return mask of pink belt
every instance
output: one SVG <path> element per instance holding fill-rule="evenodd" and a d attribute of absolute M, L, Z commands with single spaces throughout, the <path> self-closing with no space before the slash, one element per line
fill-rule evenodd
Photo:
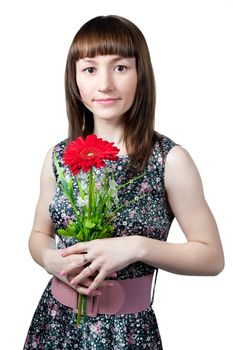
<path fill-rule="evenodd" d="M 153 274 L 137 278 L 121 280 L 111 280 L 113 287 L 106 287 L 101 290 L 101 295 L 92 297 L 87 296 L 86 301 L 86 314 L 90 317 L 95 317 L 99 314 L 110 314 L 118 315 L 136 313 L 145 310 L 150 307 L 151 301 L 151 289 Z M 73 309 L 77 313 L 77 301 L 78 295 L 77 291 L 67 285 L 55 277 L 53 277 L 52 280 L 51 290 L 54 297 L 61 303 Z"/>

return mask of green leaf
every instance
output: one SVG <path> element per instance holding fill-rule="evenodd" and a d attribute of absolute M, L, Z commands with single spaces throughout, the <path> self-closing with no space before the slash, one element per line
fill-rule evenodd
<path fill-rule="evenodd" d="M 75 203 L 76 199 L 74 193 L 73 185 L 73 181 L 72 178 L 70 178 L 68 186 L 69 190 L 69 192 L 71 200 L 71 204 L 73 205 Z"/>
<path fill-rule="evenodd" d="M 87 228 L 93 228 L 97 225 L 92 221 L 90 220 L 86 220 L 84 224 L 84 227 Z"/>
<path fill-rule="evenodd" d="M 70 221 L 70 224 L 64 229 L 58 229 L 58 233 L 66 237 L 73 237 L 77 238 L 77 237 L 79 234 L 81 227 L 80 223 L 72 221 Z"/>
<path fill-rule="evenodd" d="M 87 241 L 86 240 L 84 236 L 84 232 L 82 231 L 81 231 L 76 235 L 77 240 L 81 242 Z"/>
<path fill-rule="evenodd" d="M 54 162 L 58 175 L 59 178 L 61 182 L 61 184 L 58 183 L 58 185 L 62 190 L 70 202 L 72 206 L 75 213 L 76 217 L 78 217 L 78 212 L 77 208 L 75 204 L 75 199 L 73 190 L 72 177 L 69 182 L 68 184 L 63 173 L 63 172 L 59 164 L 55 152 L 54 154 Z"/>
<path fill-rule="evenodd" d="M 73 235 L 69 230 L 65 229 L 59 229 L 57 230 L 58 234 L 59 234 L 66 237 L 73 237 Z"/>
<path fill-rule="evenodd" d="M 78 185 L 80 193 L 82 199 L 84 200 L 85 196 L 81 183 L 76 176 L 76 181 Z"/>
<path fill-rule="evenodd" d="M 64 189 L 65 194 L 69 194 L 69 189 L 64 175 L 59 164 L 55 153 L 54 154 L 54 162 L 56 169 L 58 173 L 59 179 L 61 180 L 63 191 Z"/>

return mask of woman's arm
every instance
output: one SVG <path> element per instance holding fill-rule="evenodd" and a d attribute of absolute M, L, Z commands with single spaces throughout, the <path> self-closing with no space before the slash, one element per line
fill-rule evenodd
<path fill-rule="evenodd" d="M 215 275 L 221 272 L 224 266 L 224 258 L 223 251 L 216 223 L 214 218 L 204 196 L 201 179 L 198 171 L 193 161 L 188 152 L 181 147 L 175 146 L 168 154 L 165 167 L 165 186 L 170 206 L 188 242 L 181 244 L 170 243 L 151 239 L 142 239 L 142 246 L 140 260 L 151 265 L 174 273 L 192 275 Z"/>
<path fill-rule="evenodd" d="M 140 261 L 155 267 L 160 268 L 173 273 L 193 275 L 215 275 L 222 271 L 224 264 L 224 255 L 215 220 L 205 200 L 200 176 L 196 167 L 188 152 L 176 145 L 169 153 L 167 157 L 165 169 L 165 186 L 170 206 L 186 237 L 187 242 L 182 244 L 171 243 L 140 236 L 130 236 L 126 237 L 110 238 L 77 244 L 72 247 L 68 248 L 62 252 L 62 256 L 68 256 L 75 253 L 87 253 L 86 257 L 90 263 L 90 268 L 86 268 L 77 276 L 71 282 L 72 285 L 76 285 L 89 276 L 91 270 L 98 271 L 98 275 L 89 288 L 89 292 L 92 292 L 106 277 L 110 273 L 121 269 L 136 261 Z M 71 272 L 78 265 L 74 262 L 62 271 L 64 275 Z"/>
<path fill-rule="evenodd" d="M 53 171 L 52 164 L 52 157 L 53 149 L 50 149 L 47 154 L 42 169 L 40 183 L 40 194 L 36 209 L 33 226 L 29 240 L 29 246 L 30 252 L 34 260 L 50 274 L 69 284 L 71 279 L 79 274 L 83 269 L 83 258 L 81 254 L 72 254 L 66 257 L 62 257 L 61 253 L 56 247 L 55 237 L 53 224 L 49 212 L 49 205 L 53 198 L 54 193 L 56 189 L 56 182 Z M 93 281 L 93 276 L 88 276 L 82 283 L 82 285 L 78 285 L 75 289 L 82 294 L 86 294 L 87 288 Z M 63 276 L 59 273 L 72 263 L 79 261 L 79 266 L 74 269 L 71 273 Z M 101 283 L 100 286 L 105 285 L 105 283 Z"/>
<path fill-rule="evenodd" d="M 34 260 L 50 274 L 55 276 L 67 283 L 69 283 L 67 277 L 60 276 L 60 271 L 73 261 L 76 256 L 70 256 L 64 259 L 56 247 L 55 237 L 53 224 L 49 212 L 49 204 L 51 203 L 56 187 L 56 182 L 52 167 L 52 155 L 53 149 L 50 149 L 47 154 L 42 168 L 40 180 L 40 194 L 35 213 L 34 221 L 29 241 L 29 246 L 30 252 Z M 82 269 L 80 268 L 75 270 L 77 275 Z"/>
<path fill-rule="evenodd" d="M 52 149 L 47 153 L 42 169 L 40 179 L 40 191 L 39 198 L 35 212 L 34 221 L 31 233 L 29 240 L 29 246 L 30 252 L 33 258 L 38 264 L 44 268 L 46 268 L 46 264 L 45 257 L 48 251 L 55 250 L 56 246 L 54 232 L 52 222 L 50 217 L 48 208 L 51 201 L 56 188 L 56 184 L 54 176 L 52 169 Z"/>

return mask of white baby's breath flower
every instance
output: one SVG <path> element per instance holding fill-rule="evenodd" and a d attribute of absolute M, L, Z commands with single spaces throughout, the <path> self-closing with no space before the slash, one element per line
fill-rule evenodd
<path fill-rule="evenodd" d="M 113 196 L 113 200 L 115 205 L 117 205 L 119 203 L 119 199 L 117 195 L 117 194 Z"/>
<path fill-rule="evenodd" d="M 96 182 L 95 187 L 97 191 L 98 191 L 102 189 L 102 185 L 101 182 L 97 181 L 99 182 Z"/>
<path fill-rule="evenodd" d="M 109 179 L 109 184 L 110 188 L 115 190 L 117 186 L 117 184 L 115 180 L 111 179 L 110 181 Z"/>
<path fill-rule="evenodd" d="M 86 207 L 88 206 L 88 199 L 86 196 L 83 200 L 81 196 L 78 196 L 77 201 L 78 208 L 79 207 L 87 206 Z"/>
<path fill-rule="evenodd" d="M 68 183 L 69 182 L 71 177 L 69 173 L 65 173 L 65 179 Z"/>

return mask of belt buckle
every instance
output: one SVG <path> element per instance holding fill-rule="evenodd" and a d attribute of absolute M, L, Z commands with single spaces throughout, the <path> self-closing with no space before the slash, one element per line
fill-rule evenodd
<path fill-rule="evenodd" d="M 98 315 L 99 307 L 99 296 L 97 295 L 98 296 L 88 297 L 87 296 L 86 311 L 86 315 L 89 317 L 96 317 Z"/>

